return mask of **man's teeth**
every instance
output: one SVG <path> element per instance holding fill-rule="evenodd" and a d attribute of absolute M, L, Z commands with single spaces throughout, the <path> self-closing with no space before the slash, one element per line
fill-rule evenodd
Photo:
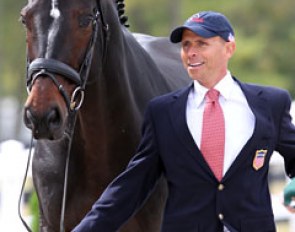
<path fill-rule="evenodd" d="M 203 63 L 204 62 L 201 62 L 197 63 L 189 63 L 188 65 L 191 67 L 197 67 L 202 65 Z"/>

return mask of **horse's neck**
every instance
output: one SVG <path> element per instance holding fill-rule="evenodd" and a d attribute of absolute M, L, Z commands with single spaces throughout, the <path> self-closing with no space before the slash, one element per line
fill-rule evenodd
<path fill-rule="evenodd" d="M 131 102 L 121 93 L 119 88 L 116 83 L 112 84 L 106 83 L 103 81 L 99 81 L 92 86 L 88 86 L 86 89 L 86 96 L 84 104 L 79 112 L 77 125 L 78 127 L 76 135 L 80 144 L 75 144 L 83 150 L 84 158 L 87 162 L 96 166 L 96 170 L 104 170 L 104 173 L 112 173 L 116 170 L 121 170 L 122 163 L 126 165 L 130 157 L 126 156 L 127 155 L 120 157 L 121 153 L 126 153 L 131 156 L 134 152 L 134 148 L 138 142 L 139 132 L 141 121 L 141 115 L 138 115 Z"/>
<path fill-rule="evenodd" d="M 90 80 L 97 80 L 86 87 L 86 94 L 85 101 L 79 113 L 79 128 L 76 136 L 80 138 L 78 141 L 83 141 L 83 144 L 76 144 L 76 146 L 82 146 L 85 154 L 85 159 L 92 160 L 93 165 L 98 164 L 97 159 L 99 159 L 99 163 L 104 169 L 115 170 L 121 170 L 122 166 L 126 165 L 131 155 L 134 154 L 135 148 L 139 140 L 139 136 L 143 113 L 147 103 L 152 97 L 161 94 L 161 90 L 166 91 L 159 72 L 155 65 L 140 46 L 134 39 L 131 34 L 126 31 L 120 32 L 119 30 L 116 35 L 123 36 L 115 43 L 109 41 L 106 57 L 106 61 L 102 67 L 94 61 L 91 73 Z M 94 58 L 99 60 L 99 56 Z M 123 156 L 122 153 L 129 154 Z"/>

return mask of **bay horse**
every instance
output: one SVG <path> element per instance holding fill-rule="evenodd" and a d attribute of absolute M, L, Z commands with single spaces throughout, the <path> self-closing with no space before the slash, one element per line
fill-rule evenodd
<path fill-rule="evenodd" d="M 140 138 L 140 129 L 145 108 L 149 99 L 189 84 L 189 78 L 180 61 L 179 48 L 169 42 L 168 38 L 133 33 L 129 31 L 124 13 L 124 0 L 29 0 L 21 12 L 21 19 L 26 28 L 27 50 L 27 81 L 28 95 L 24 108 L 24 123 L 32 131 L 32 135 L 36 141 L 32 167 L 34 185 L 38 197 L 40 213 L 39 222 L 41 232 L 58 232 L 62 215 L 63 196 L 65 195 L 64 230 L 69 231 L 78 224 L 101 194 L 107 185 L 125 168 L 135 151 Z M 155 232 L 160 230 L 162 212 L 167 193 L 166 184 L 164 178 L 158 184 L 153 194 L 141 209 L 119 230 L 126 232 Z M 67 178 L 67 191 L 64 195 L 65 174 Z M 67 165 L 67 151 L 70 157 Z"/>

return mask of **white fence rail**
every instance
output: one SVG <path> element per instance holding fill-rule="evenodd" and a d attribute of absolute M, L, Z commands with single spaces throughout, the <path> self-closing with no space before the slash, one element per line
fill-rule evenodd
<path fill-rule="evenodd" d="M 17 141 L 12 140 L 8 140 L 0 144 L 0 231 L 22 232 L 26 231 L 21 222 L 18 216 L 18 201 L 20 193 L 28 156 L 28 151 L 24 148 L 23 144 Z M 26 221 L 29 221 L 29 215 L 24 212 L 23 213 L 25 217 Z M 31 171 L 28 172 L 29 180 L 31 177 Z"/>

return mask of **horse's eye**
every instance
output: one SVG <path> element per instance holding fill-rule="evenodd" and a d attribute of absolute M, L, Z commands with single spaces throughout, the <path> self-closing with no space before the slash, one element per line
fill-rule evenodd
<path fill-rule="evenodd" d="M 84 27 L 84 28 L 88 26 L 89 26 L 89 25 L 93 19 L 93 16 L 91 15 L 82 15 L 84 16 L 80 16 L 79 19 L 79 25 L 80 27 Z"/>

